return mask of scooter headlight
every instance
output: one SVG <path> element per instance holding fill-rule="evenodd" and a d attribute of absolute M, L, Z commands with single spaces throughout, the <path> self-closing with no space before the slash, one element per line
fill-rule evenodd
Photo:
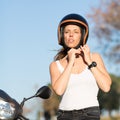
<path fill-rule="evenodd" d="M 1 99 L 0 100 L 0 120 L 12 120 L 14 117 L 15 113 L 13 112 L 15 112 L 15 108 L 11 105 L 12 104 Z"/>

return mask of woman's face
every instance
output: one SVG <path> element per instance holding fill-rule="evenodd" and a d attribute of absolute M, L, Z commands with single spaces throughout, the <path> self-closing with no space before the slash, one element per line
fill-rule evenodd
<path fill-rule="evenodd" d="M 81 30 L 79 26 L 75 25 L 67 25 L 66 27 L 65 25 L 64 32 L 64 41 L 67 47 L 72 48 L 76 47 L 79 43 L 81 38 Z"/>

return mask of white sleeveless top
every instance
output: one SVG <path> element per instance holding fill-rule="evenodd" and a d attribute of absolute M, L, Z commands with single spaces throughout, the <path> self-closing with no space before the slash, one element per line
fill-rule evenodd
<path fill-rule="evenodd" d="M 84 71 L 83 71 L 79 74 L 71 74 L 67 87 L 66 91 L 65 92 L 62 97 L 59 107 L 59 109 L 64 110 L 76 110 L 86 108 L 88 107 L 99 106 L 98 99 L 97 101 L 97 96 L 99 88 L 98 87 L 95 79 L 93 75 L 90 70 L 86 67 Z M 59 61 L 56 61 L 59 71 L 60 69 L 61 74 L 64 70 L 63 66 L 61 65 Z"/>

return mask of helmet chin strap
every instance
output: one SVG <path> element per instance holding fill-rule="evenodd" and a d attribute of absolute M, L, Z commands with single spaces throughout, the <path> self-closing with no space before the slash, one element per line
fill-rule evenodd
<path fill-rule="evenodd" d="M 68 47 L 64 42 L 63 48 L 64 46 L 65 51 L 67 52 L 72 48 Z M 80 48 L 80 46 L 83 46 L 83 43 L 80 41 L 76 47 L 73 48 L 76 49 Z"/>

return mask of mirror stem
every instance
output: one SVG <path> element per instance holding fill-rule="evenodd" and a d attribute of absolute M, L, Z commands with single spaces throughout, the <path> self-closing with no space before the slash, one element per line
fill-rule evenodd
<path fill-rule="evenodd" d="M 35 95 L 28 98 L 24 98 L 20 105 L 22 106 L 20 107 L 23 107 L 25 102 L 30 99 L 36 97 Z"/>

